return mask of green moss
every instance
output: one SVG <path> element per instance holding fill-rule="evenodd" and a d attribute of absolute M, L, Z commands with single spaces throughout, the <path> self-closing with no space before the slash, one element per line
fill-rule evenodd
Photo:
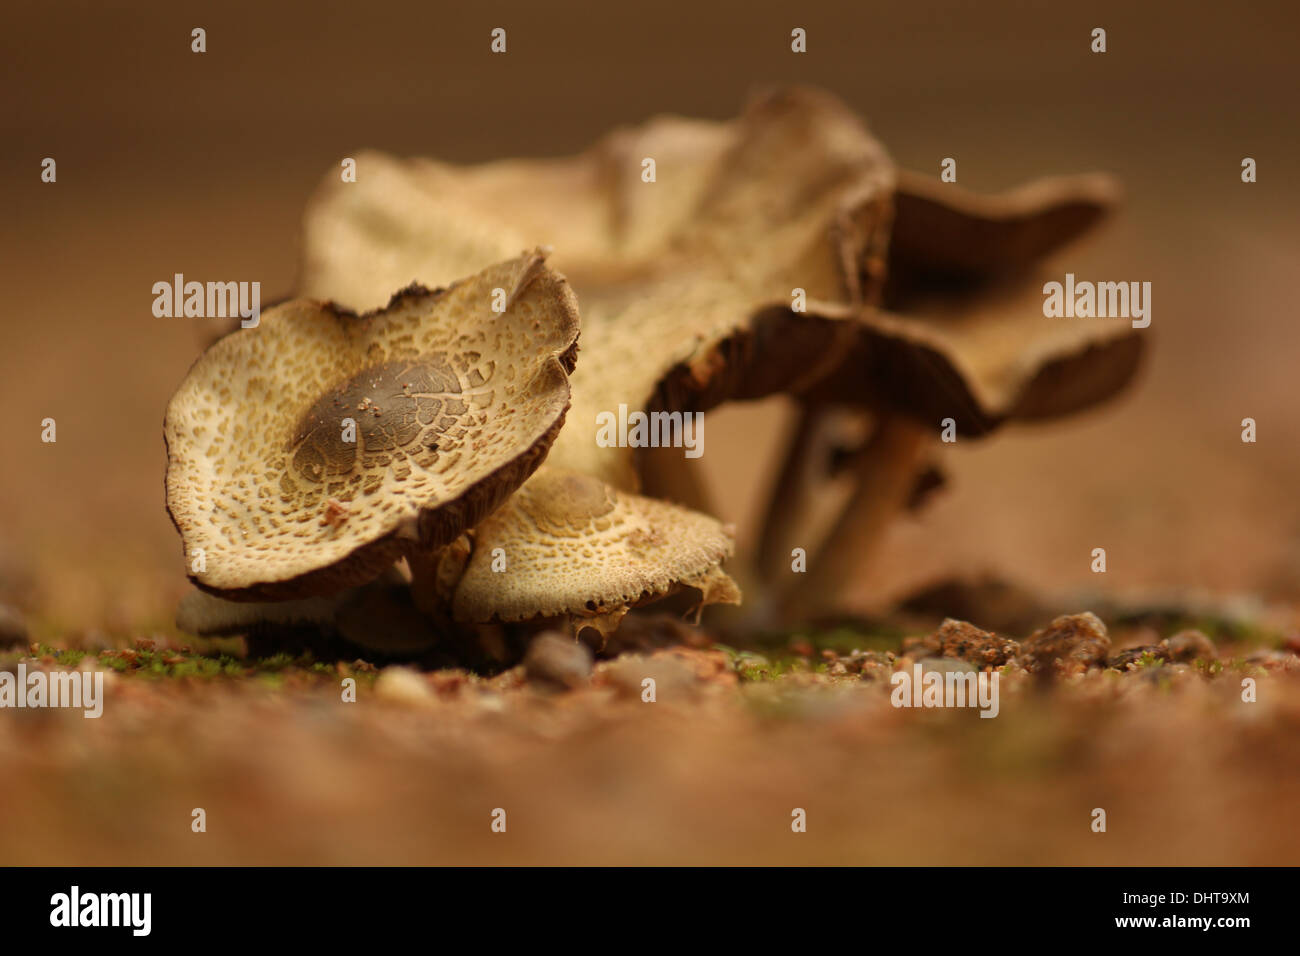
<path fill-rule="evenodd" d="M 300 655 L 278 654 L 255 660 L 243 660 L 224 653 L 212 654 L 197 653 L 191 650 L 157 649 L 146 642 L 139 642 L 134 649 L 100 651 L 98 658 L 99 665 L 121 673 L 156 679 L 207 679 L 248 677 L 271 678 L 267 682 L 279 687 L 289 675 L 296 672 L 313 679 L 336 676 L 333 666 L 316 661 L 309 653 Z"/>
<path fill-rule="evenodd" d="M 805 673 L 815 670 L 815 666 L 801 656 L 788 654 L 782 657 L 769 657 L 749 651 L 739 651 L 726 645 L 718 644 L 712 647 L 727 654 L 732 668 L 742 683 L 778 680 L 782 677 L 796 673 Z M 825 664 L 819 664 L 820 670 L 825 671 Z"/>
<path fill-rule="evenodd" d="M 10 652 L 13 658 L 33 656 L 40 658 L 52 657 L 59 666 L 70 667 L 77 667 L 88 652 L 83 650 L 59 648 L 43 643 L 38 643 L 34 655 L 29 649 Z"/>

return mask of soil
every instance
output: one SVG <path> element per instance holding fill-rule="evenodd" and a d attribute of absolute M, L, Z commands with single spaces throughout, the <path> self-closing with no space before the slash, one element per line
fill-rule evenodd
<path fill-rule="evenodd" d="M 87 720 L 76 710 L 13 710 L 0 723 L 4 864 L 830 863 L 835 864 L 1283 864 L 1300 855 L 1300 833 L 1286 825 L 1300 790 L 1300 656 L 1278 642 L 1202 641 L 1213 657 L 1178 663 L 1148 651 L 1081 667 L 1065 628 L 1054 625 L 1058 667 L 1034 672 L 1042 654 L 1021 655 L 998 667 L 1001 701 L 996 719 L 980 719 L 977 710 L 893 707 L 890 676 L 919 662 L 931 669 L 948 660 L 969 670 L 1021 643 L 956 622 L 910 639 L 838 630 L 794 634 L 755 653 L 718 644 L 710 633 L 646 613 L 625 629 L 625 652 L 612 659 L 561 653 L 560 681 L 535 659 L 495 674 L 295 657 L 239 658 L 239 642 L 201 652 L 159 636 L 130 648 L 80 652 L 30 645 L 0 655 L 0 669 L 105 669 L 107 719 Z M 1117 647 L 1160 647 L 1149 625 L 1126 625 L 1112 635 Z M 1094 636 L 1081 628 L 1074 643 L 1090 651 Z M 205 833 L 192 830 L 195 808 L 205 811 Z M 1097 808 L 1105 810 L 1105 832 L 1093 831 Z M 805 812 L 806 832 L 791 830 L 799 809 Z M 1256 682 L 1254 702 L 1242 699 L 1246 680 Z M 346 678 L 355 680 L 355 702 L 345 701 Z"/>

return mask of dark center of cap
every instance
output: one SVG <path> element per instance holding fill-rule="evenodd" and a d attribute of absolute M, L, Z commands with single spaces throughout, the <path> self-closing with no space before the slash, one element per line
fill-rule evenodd
<path fill-rule="evenodd" d="M 367 368 L 323 395 L 299 420 L 289 447 L 292 451 L 291 476 L 317 484 L 352 473 L 359 460 L 364 468 L 371 464 L 387 465 L 393 455 L 418 444 L 423 448 L 436 448 L 436 438 L 467 411 L 460 381 L 442 354 L 433 354 L 414 361 L 394 361 Z"/>

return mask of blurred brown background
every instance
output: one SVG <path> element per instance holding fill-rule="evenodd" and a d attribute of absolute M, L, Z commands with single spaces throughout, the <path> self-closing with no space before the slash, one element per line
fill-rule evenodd
<path fill-rule="evenodd" d="M 962 186 L 993 190 L 1041 173 L 1104 169 L 1123 179 L 1129 202 L 1098 242 L 1070 258 L 1080 276 L 1153 282 L 1152 359 L 1137 387 L 1118 403 L 1060 426 L 1014 429 L 948 455 L 953 487 L 923 518 L 894 530 L 887 562 L 857 595 L 867 603 L 948 570 L 990 569 L 1041 588 L 1095 587 L 1087 566 L 1092 547 L 1108 548 L 1107 587 L 1126 592 L 1165 586 L 1294 598 L 1300 578 L 1300 457 L 1295 453 L 1300 407 L 1292 395 L 1300 343 L 1292 291 L 1299 244 L 1295 166 L 1296 12 L 1292 4 L 1089 3 L 1072 9 L 1039 3 L 713 4 L 665 1 L 638 5 L 363 3 L 301 5 L 145 3 L 126 11 L 95 3 L 7 4 L 0 29 L 0 186 L 4 223 L 0 403 L 6 423 L 0 479 L 0 545 L 8 570 L 30 567 L 45 629 L 163 627 L 185 586 L 179 543 L 163 509 L 162 409 L 210 330 L 209 320 L 153 318 L 151 285 L 181 271 L 190 279 L 260 280 L 265 302 L 294 290 L 302 206 L 320 178 L 363 147 L 465 160 L 576 152 L 607 129 L 664 111 L 729 118 L 756 85 L 789 81 L 822 84 L 858 109 L 901 164 L 936 173 L 942 156 L 956 157 Z M 779 402 L 710 415 L 707 462 L 727 515 L 748 531 L 769 475 L 750 449 L 773 447 L 785 414 Z M 1239 421 L 1249 415 L 1259 422 L 1259 444 L 1241 444 Z M 489 53 L 489 30 L 507 28 L 509 53 Z M 1092 27 L 1107 28 L 1109 53 L 1088 52 Z M 1259 161 L 1259 183 L 1240 183 L 1242 157 Z M 789 52 L 792 27 L 808 30 L 808 54 Z M 58 444 L 40 443 L 40 420 L 58 419 Z M 58 184 L 39 181 L 44 156 L 58 160 Z M 190 29 L 207 29 L 207 53 L 190 53 Z"/>

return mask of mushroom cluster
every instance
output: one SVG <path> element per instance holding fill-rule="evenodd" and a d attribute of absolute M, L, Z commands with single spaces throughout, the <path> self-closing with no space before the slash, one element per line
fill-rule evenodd
<path fill-rule="evenodd" d="M 302 295 L 218 342 L 201 357 L 167 409 L 168 502 L 200 591 L 182 603 L 179 626 L 205 635 L 294 626 L 322 628 L 370 648 L 409 650 L 462 630 L 520 622 L 611 632 L 630 608 L 687 589 L 698 603 L 740 603 L 740 591 L 721 566 L 734 550 L 732 529 L 713 519 L 693 461 L 676 450 L 597 440 L 601 420 L 617 413 L 679 421 L 727 402 L 789 394 L 801 409 L 749 569 L 764 613 L 794 620 L 817 615 L 870 555 L 888 521 L 939 481 L 935 436 L 945 426 L 976 439 L 1009 422 L 1068 415 L 1114 395 L 1134 376 L 1144 343 L 1127 324 L 1044 322 L 1035 282 L 1042 260 L 1099 221 L 1117 199 L 1113 182 L 1099 174 L 1041 180 L 999 196 L 981 196 L 901 170 L 846 106 L 819 90 L 791 89 L 764 94 L 728 123 L 665 117 L 613 133 L 571 159 L 500 161 L 472 167 L 362 153 L 355 183 L 330 177 L 306 212 Z M 855 483 L 844 512 L 796 582 L 788 557 L 822 483 L 847 474 Z M 844 443 L 846 420 L 869 439 Z"/>

